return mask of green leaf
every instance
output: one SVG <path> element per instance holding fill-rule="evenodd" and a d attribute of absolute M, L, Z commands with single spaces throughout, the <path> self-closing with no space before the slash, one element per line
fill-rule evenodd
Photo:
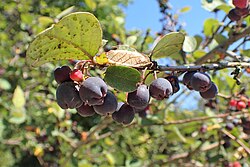
<path fill-rule="evenodd" d="M 133 68 L 131 68 L 123 66 L 109 66 L 106 71 L 105 74 L 104 80 L 108 83 L 107 84 L 118 90 L 126 92 L 130 92 L 135 90 L 137 86 L 136 85 L 140 80 L 141 79 L 140 76 L 141 75 L 139 71 Z"/>
<path fill-rule="evenodd" d="M 226 4 L 223 4 L 219 6 L 215 9 L 218 9 L 224 11 L 227 15 L 229 12 L 232 8 L 232 7 Z"/>
<path fill-rule="evenodd" d="M 214 38 L 218 44 L 220 44 L 224 43 L 227 39 L 224 35 L 220 34 L 216 34 L 214 37 Z"/>
<path fill-rule="evenodd" d="M 224 1 L 225 0 L 201 0 L 201 4 L 204 9 L 210 12 L 214 11 L 217 7 L 221 5 L 226 4 Z"/>
<path fill-rule="evenodd" d="M 131 46 L 136 42 L 137 38 L 137 36 L 133 35 L 131 36 L 129 36 L 126 41 L 126 44 L 130 46 Z"/>
<path fill-rule="evenodd" d="M 195 59 L 199 59 L 200 58 L 206 54 L 206 52 L 202 50 L 195 50 L 197 51 L 193 52 L 193 56 Z"/>
<path fill-rule="evenodd" d="M 85 0 L 85 2 L 88 8 L 92 10 L 93 12 L 96 8 L 96 6 L 97 6 L 95 1 L 93 0 Z"/>
<path fill-rule="evenodd" d="M 11 112 L 10 114 L 11 118 L 10 116 L 9 122 L 15 124 L 20 124 L 24 122 L 25 122 L 26 118 L 26 111 L 24 107 L 18 108 L 13 107 Z"/>
<path fill-rule="evenodd" d="M 25 103 L 26 103 L 25 100 L 25 96 L 23 91 L 20 86 L 17 86 L 15 90 L 14 91 L 13 98 L 12 96 L 12 101 L 14 105 L 16 108 L 20 108 L 24 107 Z"/>
<path fill-rule="evenodd" d="M 54 23 L 54 20 L 51 18 L 46 16 L 42 16 L 38 18 L 38 22 L 44 27 L 48 27 L 46 26 L 50 25 Z"/>
<path fill-rule="evenodd" d="M 220 24 L 218 20 L 211 18 L 205 20 L 203 30 L 205 35 L 210 37 L 213 34 Z"/>
<path fill-rule="evenodd" d="M 47 62 L 51 61 L 73 59 L 82 59 L 80 60 L 92 59 L 98 51 L 100 46 L 102 45 L 102 32 L 101 27 L 99 22 L 93 14 L 85 12 L 78 12 L 76 13 L 72 13 L 65 17 L 56 24 L 39 34 L 36 38 L 30 45 L 27 51 L 27 63 L 32 66 L 37 67 Z"/>
<path fill-rule="evenodd" d="M 196 39 L 193 37 L 189 36 L 185 36 L 185 39 L 183 45 L 183 50 L 184 52 L 188 52 L 188 53 L 192 52 L 196 49 L 197 43 Z"/>
<path fill-rule="evenodd" d="M 10 82 L 4 79 L 0 78 L 0 89 L 7 90 L 9 90 L 11 88 L 11 84 L 9 83 Z"/>
<path fill-rule="evenodd" d="M 240 53 L 244 56 L 250 57 L 250 49 L 246 49 L 248 50 L 240 50 Z"/>
<path fill-rule="evenodd" d="M 196 44 L 196 49 L 198 49 L 203 40 L 204 39 L 200 36 L 199 35 L 195 35 L 194 37 L 196 40 L 197 46 Z"/>
<path fill-rule="evenodd" d="M 182 8 L 181 7 L 180 12 L 183 13 L 187 12 L 191 10 L 191 7 L 190 6 L 186 6 Z"/>
<path fill-rule="evenodd" d="M 161 38 L 161 40 L 157 43 L 152 52 L 152 58 L 155 59 L 159 59 L 159 58 L 175 56 L 175 54 L 179 52 L 181 50 L 185 37 L 182 33 L 177 32 L 173 32 L 173 33 L 166 34 L 165 36 Z"/>

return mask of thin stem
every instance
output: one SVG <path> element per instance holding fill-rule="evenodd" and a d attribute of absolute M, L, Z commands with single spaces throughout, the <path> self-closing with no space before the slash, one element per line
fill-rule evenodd
<path fill-rule="evenodd" d="M 242 141 L 234 136 L 229 132 L 224 129 L 220 130 L 226 135 L 236 142 L 245 150 L 248 155 L 250 155 L 250 148 L 245 145 Z"/>
<path fill-rule="evenodd" d="M 173 66 L 158 66 L 158 70 L 161 71 L 183 71 L 181 72 L 188 71 L 207 70 L 218 70 L 228 68 L 234 68 L 239 66 L 244 67 L 250 67 L 250 63 L 244 62 L 226 62 L 224 63 L 215 63 L 211 64 L 197 65 L 191 65 Z"/>

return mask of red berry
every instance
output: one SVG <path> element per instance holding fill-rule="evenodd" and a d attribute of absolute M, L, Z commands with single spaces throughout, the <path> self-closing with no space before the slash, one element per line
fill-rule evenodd
<path fill-rule="evenodd" d="M 248 100 L 248 107 L 250 107 L 250 100 Z"/>
<path fill-rule="evenodd" d="M 233 99 L 231 99 L 229 103 L 230 106 L 232 107 L 236 107 L 237 103 L 237 101 Z"/>
<path fill-rule="evenodd" d="M 249 0 L 233 0 L 233 4 L 235 7 L 242 8 L 247 8 L 248 6 Z"/>
<path fill-rule="evenodd" d="M 237 104 L 236 108 L 238 109 L 236 110 L 241 110 L 245 108 L 246 108 L 246 103 L 242 101 L 239 101 Z"/>
<path fill-rule="evenodd" d="M 236 162 L 233 162 L 233 167 L 243 167 L 241 165 L 238 161 L 234 161 Z"/>
<path fill-rule="evenodd" d="M 70 74 L 70 78 L 74 81 L 80 82 L 83 81 L 83 75 L 81 71 L 77 69 L 74 69 Z"/>

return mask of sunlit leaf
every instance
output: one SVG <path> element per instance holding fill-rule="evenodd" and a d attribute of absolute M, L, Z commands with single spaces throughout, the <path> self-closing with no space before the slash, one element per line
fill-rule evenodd
<path fill-rule="evenodd" d="M 27 51 L 27 63 L 32 66 L 39 66 L 47 62 L 51 61 L 73 59 L 82 59 L 80 60 L 91 59 L 97 53 L 102 43 L 102 31 L 99 22 L 93 14 L 85 12 L 76 12 L 78 13 L 73 13 L 65 17 L 56 24 L 39 34 L 36 38 L 30 45 Z"/>
<path fill-rule="evenodd" d="M 106 71 L 105 74 L 104 80 L 106 81 L 108 85 L 112 86 L 112 87 L 121 91 L 128 92 L 134 91 L 136 88 L 137 83 L 140 81 L 140 72 L 137 70 L 136 69 L 122 66 L 109 66 Z"/>
<path fill-rule="evenodd" d="M 197 49 L 198 49 L 203 40 L 203 38 L 199 35 L 195 35 L 194 38 L 195 38 L 197 43 L 196 48 Z"/>
<path fill-rule="evenodd" d="M 220 24 L 218 20 L 216 19 L 210 18 L 205 20 L 203 30 L 205 35 L 210 37 L 213 34 Z"/>
<path fill-rule="evenodd" d="M 245 56 L 250 57 L 250 49 L 245 49 L 247 50 L 240 50 L 241 54 Z"/>
<path fill-rule="evenodd" d="M 194 51 L 196 49 L 197 43 L 196 39 L 193 37 L 189 36 L 185 36 L 185 39 L 183 45 L 183 51 L 185 52 L 189 52 L 189 53 Z"/>
<path fill-rule="evenodd" d="M 0 78 L 0 89 L 7 90 L 9 90 L 11 87 L 11 85 L 7 80 Z"/>
<path fill-rule="evenodd" d="M 182 8 L 181 7 L 180 12 L 183 13 L 187 12 L 191 10 L 191 7 L 190 6 L 186 6 Z"/>
<path fill-rule="evenodd" d="M 13 94 L 12 101 L 14 105 L 16 108 L 20 108 L 24 107 L 25 103 L 25 96 L 23 91 L 20 86 L 17 86 Z"/>
<path fill-rule="evenodd" d="M 202 50 L 195 50 L 197 51 L 193 52 L 193 57 L 196 59 L 200 58 L 206 54 L 206 52 Z"/>
<path fill-rule="evenodd" d="M 181 50 L 185 37 L 182 33 L 177 32 L 173 32 L 173 33 L 166 34 L 166 35 L 162 37 L 160 41 L 157 43 L 152 52 L 152 58 L 155 59 L 166 57 L 170 57 L 175 56 L 175 54 L 179 52 Z"/>
<path fill-rule="evenodd" d="M 93 12 L 96 8 L 96 6 L 97 6 L 95 1 L 93 0 L 85 0 L 85 2 L 88 8 L 90 8 Z"/>
<path fill-rule="evenodd" d="M 9 122 L 15 124 L 20 124 L 24 122 L 25 122 L 26 118 L 26 111 L 24 107 L 19 108 L 13 107 L 11 113 L 10 112 L 10 117 Z"/>

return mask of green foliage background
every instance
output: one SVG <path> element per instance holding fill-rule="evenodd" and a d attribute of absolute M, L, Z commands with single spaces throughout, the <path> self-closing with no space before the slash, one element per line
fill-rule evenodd
<path fill-rule="evenodd" d="M 124 28 L 125 16 L 120 6 L 127 6 L 131 0 L 77 0 L 61 0 L 57 1 L 47 0 L 20 0 L 16 1 L 2 0 L 0 4 L 0 111 L 0 166 L 78 166 L 82 167 L 95 166 L 129 166 L 133 167 L 148 166 L 160 166 L 174 155 L 194 151 L 199 145 L 208 146 L 221 140 L 221 135 L 219 130 L 225 126 L 225 121 L 218 119 L 207 120 L 208 132 L 203 134 L 198 131 L 204 122 L 200 121 L 183 124 L 162 125 L 166 122 L 204 116 L 211 116 L 223 113 L 227 110 L 228 99 L 218 98 L 218 103 L 216 109 L 204 107 L 205 100 L 200 100 L 198 111 L 181 110 L 177 104 L 166 101 L 158 101 L 152 100 L 150 108 L 150 114 L 144 119 L 138 117 L 132 126 L 124 127 L 113 122 L 101 131 L 91 137 L 90 142 L 84 144 L 84 135 L 107 121 L 99 116 L 83 118 L 78 115 L 75 110 L 61 110 L 55 101 L 55 93 L 57 85 L 52 75 L 54 68 L 70 62 L 66 61 L 48 63 L 36 69 L 31 68 L 26 64 L 25 57 L 28 45 L 38 33 L 47 28 L 67 14 L 76 11 L 87 11 L 93 13 L 101 23 L 103 31 L 103 38 L 108 40 L 109 46 L 118 45 L 111 34 L 116 34 L 124 44 L 128 44 L 140 50 L 145 34 L 142 30 L 128 31 Z M 176 165 L 184 163 L 195 163 L 199 165 L 211 164 L 221 165 L 223 160 L 234 161 L 238 160 L 246 164 L 250 162 L 245 152 L 239 151 L 239 144 L 232 141 L 232 146 L 226 150 L 220 145 L 214 149 L 207 151 L 200 152 L 195 156 L 187 158 L 180 162 L 169 162 L 164 165 Z M 230 70 L 225 70 L 212 73 L 212 79 L 220 89 L 220 93 L 230 96 L 232 92 L 238 92 L 242 86 L 237 86 L 230 75 Z M 198 39 L 196 44 L 189 38 L 189 45 L 184 50 L 193 52 L 193 56 L 189 57 L 190 62 L 194 61 L 208 51 L 202 49 Z M 211 36 L 214 26 L 219 26 L 219 21 L 210 17 L 204 24 L 204 36 Z M 143 52 L 148 52 L 156 36 L 150 34 L 145 41 Z M 249 75 L 243 75 L 241 79 L 244 87 L 249 85 Z M 233 129 L 232 134 L 238 137 L 242 136 L 241 127 Z M 81 145 L 71 157 L 72 148 L 83 141 Z M 94 75 L 101 75 L 102 71 L 98 69 L 90 71 Z M 125 93 L 117 93 L 118 99 L 125 100 Z M 223 38 L 218 37 L 210 46 L 220 43 Z M 178 64 L 183 64 L 182 60 L 174 58 Z M 249 140 L 244 140 L 245 145 L 249 146 Z M 231 7 L 225 4 L 224 11 Z M 196 36 L 195 39 L 200 38 L 204 40 L 203 36 Z M 102 134 L 106 133 L 107 137 L 101 138 Z M 225 37 L 231 33 L 229 28 Z M 246 94 L 250 95 L 248 87 Z M 247 54 L 247 50 L 242 51 Z"/>

